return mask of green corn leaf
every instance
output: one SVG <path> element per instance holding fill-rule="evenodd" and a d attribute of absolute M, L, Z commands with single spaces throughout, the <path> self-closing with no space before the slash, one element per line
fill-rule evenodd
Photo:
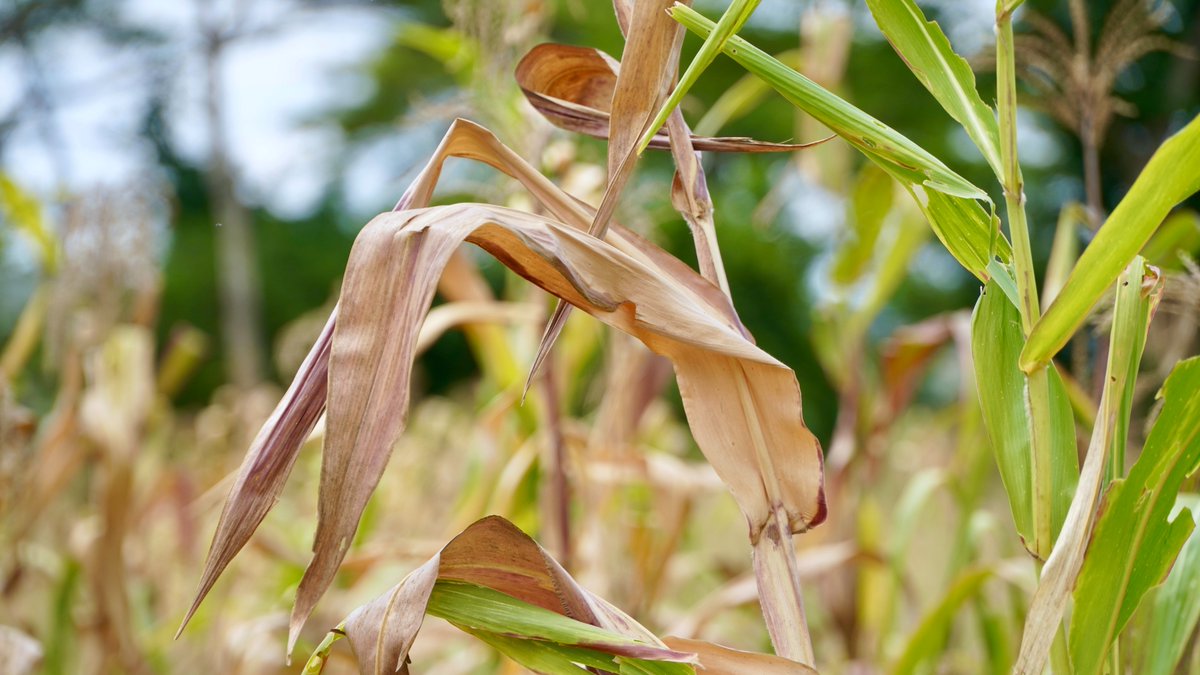
<path fill-rule="evenodd" d="M 786 98 L 864 152 L 904 173 L 912 182 L 923 183 L 934 189 L 964 198 L 988 200 L 986 193 L 947 167 L 939 160 L 906 137 L 763 52 L 743 39 L 732 35 L 724 44 L 723 51 L 750 72 L 762 78 Z M 701 14 L 683 5 L 675 4 L 670 11 L 672 16 L 689 30 L 705 38 L 713 32 L 715 25 Z"/>
<path fill-rule="evenodd" d="M 1087 317 L 1088 313 L 1121 272 L 1147 243 L 1174 206 L 1200 189 L 1200 115 L 1159 147 L 1132 186 L 1083 253 L 1058 296 L 1032 330 L 1021 357 L 1021 369 L 1029 372 L 1048 360 L 1062 348 Z"/>
<path fill-rule="evenodd" d="M 868 5 L 880 29 L 917 78 L 942 106 L 948 114 L 961 124 L 968 135 L 978 148 L 998 179 L 1003 179 L 1003 170 L 1000 159 L 998 126 L 993 110 L 982 101 L 976 88 L 974 74 L 967 62 L 954 52 L 948 40 L 936 22 L 929 22 L 913 0 L 868 0 Z"/>
<path fill-rule="evenodd" d="M 935 190 L 927 190 L 925 186 L 909 182 L 906 187 L 912 195 L 930 223 L 935 233 L 946 248 L 965 268 L 985 283 L 990 279 L 989 268 L 995 256 L 1005 263 L 1011 261 L 1011 249 L 1008 242 L 1000 233 L 998 220 L 994 215 L 990 215 L 974 200 L 960 198 Z"/>
<path fill-rule="evenodd" d="M 733 36 L 725 43 L 724 52 L 749 71 L 767 82 L 786 99 L 816 119 L 862 152 L 904 185 L 912 193 L 940 240 L 960 263 L 982 281 L 989 279 L 987 267 L 994 255 L 1006 261 L 1010 255 L 1008 243 L 999 232 L 996 221 L 975 200 L 991 201 L 985 192 L 959 175 L 911 140 L 740 38 Z M 671 8 L 671 15 L 689 30 L 705 38 L 712 33 L 715 24 L 690 8 L 677 4 Z"/>
<path fill-rule="evenodd" d="M 1122 373 L 1107 372 L 1111 384 L 1114 376 L 1124 385 L 1119 392 L 1120 396 L 1110 449 L 1109 479 L 1123 477 L 1130 420 L 1137 376 L 1151 318 L 1161 297 L 1163 281 L 1157 269 L 1146 265 L 1146 260 L 1138 255 L 1118 281 L 1116 307 L 1110 344 L 1110 368 L 1124 368 Z"/>
<path fill-rule="evenodd" d="M 1117 638 L 1146 592 L 1162 581 L 1195 526 L 1192 513 L 1184 509 L 1172 520 L 1168 520 L 1183 479 L 1200 467 L 1200 357 L 1180 361 L 1166 381 L 1163 391 L 1164 405 L 1139 458 L 1126 479 L 1112 482 L 1075 588 L 1069 646 L 1077 675 L 1094 675 L 1103 669 L 1107 647 Z"/>
<path fill-rule="evenodd" d="M 1155 594 L 1145 638 L 1143 666 L 1138 672 L 1147 675 L 1172 675 L 1190 642 L 1200 616 L 1200 536 L 1194 531 L 1184 546 L 1163 585 Z M 1200 494 L 1180 494 L 1176 502 L 1173 518 L 1186 507 L 1191 512 L 1193 519 L 1200 519 Z"/>
<path fill-rule="evenodd" d="M 438 580 L 434 585 L 427 607 L 428 614 L 442 618 L 472 634 L 488 633 L 552 643 L 568 647 L 618 648 L 626 653 L 640 649 L 662 652 L 660 647 L 639 641 L 609 630 L 581 622 L 558 613 L 533 605 L 492 589 L 468 583 Z M 693 667 L 686 663 L 653 662 L 622 655 L 618 660 L 635 662 L 647 672 L 657 675 L 689 675 L 695 672 Z M 514 660 L 533 655 L 528 650 L 513 654 Z M 535 657 L 548 660 L 555 658 L 542 650 Z"/>
<path fill-rule="evenodd" d="M 984 422 L 1009 500 L 1017 531 L 1031 552 L 1035 553 L 1035 524 L 1032 518 L 1033 483 L 1032 442 L 1032 427 L 1025 401 L 1026 377 L 1017 366 L 1023 340 L 1019 312 L 996 282 L 988 283 L 974 310 L 972 332 L 972 344 L 976 377 Z M 1051 517 L 1052 533 L 1056 537 L 1066 517 L 1079 472 L 1072 412 L 1066 391 L 1058 372 L 1052 368 L 1049 373 L 1050 395 L 1052 490 Z"/>
<path fill-rule="evenodd" d="M 550 675 L 581 675 L 587 672 L 582 666 L 592 667 L 608 673 L 618 673 L 620 666 L 613 656 L 584 648 L 560 645 L 555 643 L 523 639 L 489 632 L 472 630 L 456 626 L 479 639 L 519 664 L 535 672 Z"/>

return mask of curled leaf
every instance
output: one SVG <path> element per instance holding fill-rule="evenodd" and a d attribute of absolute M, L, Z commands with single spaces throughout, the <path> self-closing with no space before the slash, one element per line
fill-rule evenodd
<path fill-rule="evenodd" d="M 515 75 L 518 83 L 530 104 L 551 123 L 564 130 L 604 139 L 609 138 L 609 126 L 612 102 L 620 66 L 618 61 L 600 50 L 586 47 L 547 43 L 534 47 L 518 64 Z M 752 153 L 785 152 L 811 147 L 828 139 L 807 143 L 775 143 L 744 137 L 713 137 L 692 135 L 692 143 L 699 151 Z M 650 140 L 651 148 L 668 149 L 670 144 L 667 130 L 664 126 Z"/>

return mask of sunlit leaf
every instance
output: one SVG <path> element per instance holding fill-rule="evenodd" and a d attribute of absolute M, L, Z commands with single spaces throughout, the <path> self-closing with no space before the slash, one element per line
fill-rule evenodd
<path fill-rule="evenodd" d="M 743 40 L 734 36 L 727 41 L 724 52 L 752 73 L 762 78 L 788 100 L 857 148 L 909 189 L 947 250 L 966 268 L 983 281 L 989 279 L 988 264 L 995 255 L 1005 260 L 1010 256 L 1007 242 L 999 232 L 997 222 L 974 200 L 989 200 L 986 193 L 950 169 L 938 159 L 904 136 Z M 686 6 L 675 4 L 670 14 L 687 28 L 706 38 L 714 28 L 712 22 Z"/>
<path fill-rule="evenodd" d="M 975 85 L 975 77 L 968 63 L 954 52 L 948 40 L 936 22 L 927 21 L 923 13 L 913 0 L 868 0 L 868 5 L 880 29 L 917 78 L 955 120 L 959 122 L 980 151 L 999 180 L 1003 177 L 999 148 L 999 133 L 994 111 L 981 100 Z"/>
<path fill-rule="evenodd" d="M 1159 147 L 1127 193 L 1084 251 L 1058 297 L 1034 326 L 1021 356 L 1021 369 L 1028 371 L 1047 361 L 1061 349 L 1084 321 L 1092 308 L 1122 271 L 1146 244 L 1173 207 L 1200 189 L 1200 115 Z"/>

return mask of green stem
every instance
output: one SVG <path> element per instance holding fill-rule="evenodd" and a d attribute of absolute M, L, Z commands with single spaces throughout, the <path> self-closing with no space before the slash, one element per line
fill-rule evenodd
<path fill-rule="evenodd" d="M 1018 159 L 1016 117 L 1017 106 L 1014 40 L 1011 15 L 1023 0 L 999 0 L 997 7 L 997 95 L 999 119 L 1001 160 L 1004 170 L 1003 188 L 1013 247 L 1014 276 L 1018 288 L 1019 310 L 1026 339 L 1041 316 L 1026 213 L 1023 181 Z M 1033 473 L 1032 517 L 1035 524 L 1035 550 L 1040 560 L 1045 561 L 1053 547 L 1052 516 L 1051 510 L 1052 488 L 1049 363 L 1026 375 L 1026 397 L 1032 429 L 1031 446 Z M 1065 625 L 1059 624 L 1051 648 L 1052 669 L 1055 675 L 1071 675 L 1071 669 L 1065 636 Z M 1039 576 L 1043 564 L 1039 561 Z"/>
<path fill-rule="evenodd" d="M 1033 266 L 1030 241 L 1025 211 L 1025 198 L 1023 190 L 1023 180 L 1018 160 L 1017 148 L 1015 66 L 1011 14 L 1002 14 L 997 17 L 997 91 L 1001 145 L 1001 159 L 1004 171 L 1004 194 L 1013 246 L 1015 274 L 1020 300 L 1019 308 L 1024 332 L 1027 336 L 1040 316 L 1038 293 Z"/>
<path fill-rule="evenodd" d="M 1025 207 L 1023 183 L 1017 152 L 1016 112 L 1017 108 L 1014 45 L 1011 7 L 999 5 L 997 17 L 997 94 L 999 116 L 1001 161 L 1004 171 L 1003 189 L 1013 248 L 1014 275 L 1018 291 L 1018 305 L 1024 334 L 1027 338 L 1040 317 L 1040 308 Z M 1032 514 L 1035 530 L 1034 550 L 1043 561 L 1052 548 L 1051 503 L 1052 493 L 1050 451 L 1050 406 L 1048 366 L 1044 366 L 1027 375 L 1026 397 L 1032 426 L 1032 463 L 1034 467 Z"/>

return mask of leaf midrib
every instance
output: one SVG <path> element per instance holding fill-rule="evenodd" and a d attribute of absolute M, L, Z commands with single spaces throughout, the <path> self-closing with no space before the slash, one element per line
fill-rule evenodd
<path fill-rule="evenodd" d="M 957 78 L 951 65 L 938 48 L 929 29 L 929 25 L 936 25 L 936 22 L 928 20 L 923 16 L 913 11 L 917 6 L 908 2 L 903 2 L 905 9 L 919 25 L 923 24 L 921 33 L 925 40 L 932 50 L 935 57 L 944 68 L 949 77 L 952 89 L 964 107 L 964 114 L 970 121 L 967 125 L 972 127 L 979 136 L 976 142 L 989 164 L 999 176 L 1000 170 L 999 158 L 997 152 L 987 141 L 989 137 L 969 96 Z M 927 73 L 923 79 L 929 77 Z"/>

